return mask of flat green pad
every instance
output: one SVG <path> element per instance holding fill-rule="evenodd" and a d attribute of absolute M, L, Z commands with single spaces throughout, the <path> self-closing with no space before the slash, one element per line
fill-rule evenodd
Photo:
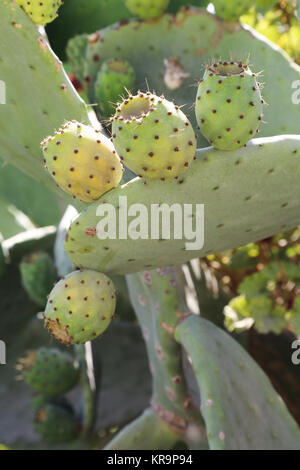
<path fill-rule="evenodd" d="M 229 60 L 230 56 L 237 60 L 247 60 L 249 54 L 251 70 L 263 73 L 259 80 L 264 83 L 263 97 L 270 106 L 265 107 L 265 124 L 261 126 L 261 136 L 272 136 L 282 134 L 299 134 L 300 107 L 292 104 L 292 83 L 300 78 L 300 68 L 295 64 L 275 45 L 249 27 L 244 28 L 237 23 L 222 22 L 216 16 L 198 8 L 184 8 L 175 16 L 167 14 L 153 22 L 144 23 L 133 20 L 128 23 L 121 23 L 105 29 L 91 36 L 87 52 L 87 63 L 84 75 L 92 80 L 88 82 L 90 103 L 97 102 L 93 90 L 97 72 L 103 61 L 113 57 L 128 60 L 134 68 L 137 78 L 137 87 L 145 92 L 148 82 L 150 91 L 155 90 L 157 94 L 164 93 L 167 99 L 174 99 L 177 105 L 186 105 L 183 110 L 196 128 L 193 104 L 196 98 L 197 82 L 203 75 L 205 65 L 215 59 Z M 164 84 L 165 59 L 177 59 L 186 73 L 190 74 L 176 90 L 171 90 Z M 206 147 L 208 142 L 200 135 L 199 146 Z"/>
<path fill-rule="evenodd" d="M 300 432 L 298 426 L 289 413 L 281 398 L 277 395 L 267 377 L 245 350 L 226 333 L 202 318 L 194 315 L 189 317 L 176 328 L 176 338 L 184 347 L 192 362 L 200 390 L 201 398 L 201 411 L 206 423 L 207 432 L 210 449 L 215 450 L 300 450 Z"/>
<path fill-rule="evenodd" d="M 169 182 L 151 181 L 137 178 L 125 185 L 106 194 L 98 201 L 90 206 L 73 223 L 65 246 L 75 266 L 99 270 L 103 272 L 115 274 L 131 273 L 149 269 L 183 263 L 192 258 L 199 257 L 244 245 L 292 228 L 300 224 L 300 136 L 280 136 L 266 139 L 256 139 L 248 143 L 246 148 L 230 152 L 224 152 L 209 148 L 198 150 L 198 158 L 183 176 Z M 127 206 L 137 203 L 142 204 L 147 208 L 149 215 L 151 205 L 164 203 L 171 205 L 175 203 L 184 204 L 205 204 L 204 245 L 202 249 L 187 251 L 185 245 L 188 240 L 170 240 L 130 239 L 100 240 L 96 235 L 95 229 L 102 218 L 96 215 L 97 207 L 109 202 L 116 209 L 117 221 L 120 208 L 119 196 L 127 196 Z M 128 216 L 128 223 L 135 218 Z M 123 219 L 121 224 L 123 228 L 126 224 Z M 173 224 L 171 224 L 171 236 L 173 233 Z M 117 223 L 117 236 L 119 232 Z"/>
<path fill-rule="evenodd" d="M 39 34 L 37 28 L 31 20 L 15 2 L 5 0 L 0 3 L 0 65 L 1 95 L 5 95 L 6 104 L 0 104 L 0 156 L 5 160 L 9 161 L 34 178 L 52 188 L 57 188 L 51 177 L 44 169 L 42 163 L 42 153 L 40 147 L 41 140 L 50 134 L 66 120 L 76 119 L 83 122 L 88 122 L 86 107 L 75 91 L 64 71 L 62 65 L 50 49 L 45 38 Z M 7 93 L 3 93 L 5 84 Z"/>

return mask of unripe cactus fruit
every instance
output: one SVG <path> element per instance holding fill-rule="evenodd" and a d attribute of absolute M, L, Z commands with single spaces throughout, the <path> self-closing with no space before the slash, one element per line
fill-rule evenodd
<path fill-rule="evenodd" d="M 64 394 L 76 386 L 79 380 L 80 372 L 78 363 L 69 353 L 53 348 L 41 348 L 36 351 L 31 351 L 27 353 L 26 357 L 20 358 L 17 368 L 21 373 L 24 380 L 31 389 L 38 393 L 48 396 L 56 396 Z"/>
<path fill-rule="evenodd" d="M 253 4 L 253 0 L 214 0 L 213 2 L 217 16 L 225 20 L 230 21 L 236 21 L 244 14 L 250 9 Z"/>
<path fill-rule="evenodd" d="M 105 193 L 118 185 L 122 177 L 123 169 L 119 159 L 113 146 L 109 139 L 104 135 L 91 127 L 74 121 L 66 123 L 54 136 L 48 137 L 41 143 L 45 159 L 44 161 L 45 165 L 59 186 L 66 192 L 83 201 L 89 202 L 97 200 Z"/>
<path fill-rule="evenodd" d="M 17 2 L 30 17 L 35 24 L 41 25 L 45 25 L 53 21 L 57 16 L 57 12 L 59 8 L 62 4 L 62 1 L 58 0 L 16 0 Z"/>
<path fill-rule="evenodd" d="M 124 0 L 126 6 L 131 13 L 135 15 L 144 20 L 157 18 L 162 15 L 167 8 L 170 0 Z"/>
<path fill-rule="evenodd" d="M 252 138 L 255 137 L 257 131 L 263 115 L 263 106 L 264 104 L 256 74 L 252 73 L 248 66 L 241 63 L 231 62 L 219 62 L 207 67 L 203 78 L 199 84 L 196 101 L 195 109 L 197 121 L 202 134 L 215 148 L 222 150 L 233 150 L 243 146 Z"/>
<path fill-rule="evenodd" d="M 95 88 L 97 100 L 99 101 L 99 105 L 102 117 L 107 118 L 114 114 L 117 101 L 119 101 L 122 95 L 126 89 L 132 91 L 135 83 L 135 73 L 133 67 L 126 61 L 115 60 L 111 59 L 103 63 L 99 72 L 98 73 Z"/>
<path fill-rule="evenodd" d="M 128 168 L 137 174 L 146 178 L 166 180 L 177 177 L 188 169 L 195 155 L 196 149 L 196 138 L 191 124 L 179 107 L 168 101 L 149 92 L 145 93 L 140 92 L 135 96 L 130 96 L 118 105 L 115 115 L 112 119 L 112 139 L 121 159 Z"/>
<path fill-rule="evenodd" d="M 47 296 L 57 278 L 55 267 L 51 257 L 45 252 L 37 252 L 23 258 L 20 267 L 21 277 L 23 286 L 31 299 L 40 306 L 44 307 L 47 301 Z"/>
<path fill-rule="evenodd" d="M 74 344 L 80 344 L 94 339 L 103 333 L 109 325 L 114 314 L 116 305 L 116 298 L 114 285 L 108 277 L 101 273 L 91 270 L 84 270 L 73 272 L 58 282 L 50 294 L 45 312 L 45 326 L 53 336 L 61 342 L 67 345 Z"/>
<path fill-rule="evenodd" d="M 73 408 L 72 406 L 67 399 L 63 396 L 54 396 L 50 397 L 45 395 L 36 395 L 31 401 L 31 407 L 34 413 L 37 413 L 40 409 L 44 408 L 49 404 L 58 406 L 67 410 L 68 411 L 73 412 Z"/>
<path fill-rule="evenodd" d="M 70 411 L 57 405 L 52 404 L 48 404 L 44 407 L 39 409 L 35 417 L 35 430 L 45 441 L 53 444 L 67 442 L 74 440 L 78 436 L 80 429 L 80 425 L 74 414 Z"/>

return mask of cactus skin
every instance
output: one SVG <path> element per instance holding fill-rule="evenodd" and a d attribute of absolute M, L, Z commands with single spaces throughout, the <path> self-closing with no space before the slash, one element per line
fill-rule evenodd
<path fill-rule="evenodd" d="M 111 280 L 101 273 L 90 270 L 83 270 L 73 272 L 58 282 L 50 294 L 45 312 L 45 326 L 54 337 L 68 346 L 71 344 L 81 344 L 94 339 L 103 333 L 109 325 L 114 314 L 116 305 L 116 298 L 114 286 Z"/>
<path fill-rule="evenodd" d="M 59 0 L 43 0 L 41 3 L 41 0 L 16 0 L 17 2 L 22 8 L 29 16 L 35 24 L 40 25 L 45 25 L 55 20 L 57 16 L 57 11 L 63 3 Z"/>
<path fill-rule="evenodd" d="M 200 80 L 197 94 L 195 110 L 197 121 L 201 132 L 210 143 L 216 148 L 222 150 L 234 150 L 243 146 L 252 138 L 255 136 L 263 116 L 263 106 L 264 102 L 261 95 L 260 86 L 257 82 L 256 77 L 247 66 L 236 62 L 219 62 L 207 67 L 202 80 Z"/>
<path fill-rule="evenodd" d="M 196 149 L 196 138 L 192 127 L 189 121 L 182 111 L 176 106 L 162 97 L 158 97 L 149 92 L 145 93 L 140 92 L 135 96 L 130 96 L 119 105 L 112 120 L 112 139 L 121 159 L 129 169 L 146 178 L 166 180 L 177 177 L 188 169 L 195 155 Z"/>
<path fill-rule="evenodd" d="M 37 304 L 42 307 L 44 307 L 47 301 L 47 296 L 57 278 L 56 271 L 51 257 L 45 252 L 37 252 L 25 257 L 20 264 L 20 269 L 23 286 L 31 299 Z"/>
<path fill-rule="evenodd" d="M 153 19 L 158 17 L 162 15 L 167 8 L 170 0 L 124 0 L 126 6 L 131 13 L 135 15 L 144 20 Z"/>
<path fill-rule="evenodd" d="M 175 339 L 182 344 L 191 360 L 200 391 L 201 401 L 201 412 L 204 417 L 210 449 L 217 450 L 300 450 L 300 433 L 298 425 L 288 411 L 280 396 L 276 393 L 267 377 L 257 364 L 248 354 L 233 338 L 210 322 L 197 315 L 190 315 L 176 328 Z"/>
<path fill-rule="evenodd" d="M 48 397 L 61 395 L 67 392 L 76 386 L 79 380 L 80 373 L 78 364 L 70 354 L 54 348 L 40 348 L 39 350 L 28 352 L 27 356 L 20 359 L 17 368 L 22 374 L 23 379 L 31 389 L 38 393 Z"/>
<path fill-rule="evenodd" d="M 135 73 L 133 68 L 128 61 L 123 61 L 111 59 L 103 63 L 97 77 L 95 85 L 96 89 L 96 95 L 99 105 L 101 113 L 101 117 L 108 118 L 114 114 L 117 101 L 119 101 L 121 96 L 125 91 L 125 89 L 132 91 L 135 84 Z"/>
<path fill-rule="evenodd" d="M 44 162 L 46 167 L 52 175 L 56 182 L 62 189 L 76 198 L 86 202 L 96 201 L 100 196 L 118 185 L 122 177 L 123 169 L 119 159 L 109 139 L 98 131 L 89 126 L 73 121 L 63 125 L 61 129 L 52 136 L 47 137 L 41 144 L 45 158 Z"/>
<path fill-rule="evenodd" d="M 253 4 L 253 0 L 214 0 L 213 2 L 216 11 L 216 15 L 221 18 L 228 21 L 236 21 L 251 8 L 252 4 Z"/>
<path fill-rule="evenodd" d="M 35 420 L 35 431 L 47 442 L 53 444 L 67 442 L 74 440 L 78 436 L 80 429 L 80 424 L 72 412 L 60 406 L 52 404 L 48 404 L 36 413 Z"/>

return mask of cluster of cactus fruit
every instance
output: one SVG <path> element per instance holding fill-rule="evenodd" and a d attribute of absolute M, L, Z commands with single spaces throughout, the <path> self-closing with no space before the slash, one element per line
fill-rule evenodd
<path fill-rule="evenodd" d="M 153 376 L 154 392 L 151 404 L 152 408 L 134 422 L 109 448 L 137 447 L 141 435 L 146 437 L 149 418 L 159 435 L 155 445 L 171 446 L 181 439 L 189 446 L 200 448 L 237 448 L 252 445 L 247 433 L 234 434 L 225 417 L 228 407 L 225 396 L 231 393 L 229 389 L 217 396 L 218 384 L 222 383 L 218 375 L 229 366 L 223 361 L 227 354 L 241 359 L 234 368 L 249 371 L 249 382 L 261 384 L 264 391 L 255 388 L 271 417 L 274 403 L 274 429 L 280 422 L 278 416 L 283 416 L 284 431 L 280 437 L 280 446 L 287 439 L 293 449 L 300 440 L 294 423 L 264 377 L 243 351 L 239 351 L 232 339 L 225 338 L 212 324 L 202 321 L 187 310 L 182 292 L 184 284 L 177 271 L 170 269 L 159 269 L 127 276 L 132 303 L 141 323 Z M 119 48 L 113 49 L 112 58 L 103 61 L 93 76 L 93 93 L 96 98 L 100 117 L 111 137 L 107 137 L 98 123 L 93 125 L 70 118 L 41 142 L 45 167 L 59 188 L 72 197 L 86 203 L 98 202 L 107 193 L 117 191 L 124 173 L 123 165 L 136 174 L 151 192 L 152 185 L 161 196 L 170 183 L 183 183 L 183 177 L 193 170 L 193 163 L 197 158 L 197 137 L 192 122 L 169 96 L 137 90 L 138 76 L 129 59 L 115 56 Z M 36 253 L 23 259 L 20 267 L 23 285 L 30 297 L 44 309 L 44 326 L 54 338 L 66 346 L 81 345 L 100 337 L 114 318 L 116 306 L 116 291 L 112 280 L 88 264 L 64 277 L 52 287 L 57 278 L 52 261 L 46 253 Z M 210 61 L 199 81 L 194 104 L 198 130 L 214 149 L 206 149 L 205 160 L 218 151 L 224 151 L 221 158 L 233 158 L 236 168 L 241 161 L 232 152 L 244 147 L 256 136 L 263 118 L 264 101 L 257 73 L 253 72 L 247 62 L 230 59 Z M 17 367 L 26 383 L 37 395 L 33 401 L 36 431 L 50 443 L 70 441 L 78 436 L 81 424 L 63 395 L 75 387 L 80 379 L 79 365 L 71 354 L 55 349 L 42 348 L 21 359 Z M 278 332 L 292 323 L 298 328 L 299 298 L 283 307 L 275 303 L 269 288 L 285 290 L 286 286 L 282 272 L 293 268 L 286 265 L 271 264 L 248 278 L 240 285 L 239 296 L 231 301 L 225 309 L 226 325 L 229 330 L 238 329 L 238 323 L 255 316 L 259 330 Z M 122 0 L 129 11 L 151 27 L 169 7 L 169 0 Z M 43 26 L 55 20 L 61 1 L 15 0 L 35 23 Z M 181 360 L 181 346 L 188 352 L 201 391 L 205 398 L 201 405 L 201 414 L 194 404 L 184 378 Z M 216 15 L 224 21 L 236 21 L 254 5 L 250 0 L 214 0 Z M 67 233 L 65 247 L 74 262 L 69 244 L 76 245 L 81 253 L 86 249 L 77 238 L 81 217 L 74 220 Z M 86 48 L 93 43 L 93 37 L 78 36 L 77 41 L 76 59 L 83 60 Z M 256 0 L 255 5 L 263 9 L 272 8 L 274 0 Z M 272 447 L 271 431 L 259 423 L 259 433 L 267 435 L 268 447 Z M 180 65 L 180 86 L 188 76 L 177 59 L 164 60 Z M 96 238 L 97 228 L 84 228 L 85 236 Z M 206 354 L 212 367 L 209 373 L 200 360 Z M 237 393 L 236 398 L 246 414 L 249 407 Z M 87 81 L 82 67 L 78 67 L 78 78 Z M 298 289 L 299 275 L 294 271 L 295 289 Z M 0 276 L 4 260 L 0 246 Z M 99 62 L 99 54 L 93 54 L 93 62 Z M 214 350 L 216 344 L 221 344 L 221 353 Z M 240 377 L 235 370 L 233 374 L 237 384 Z M 219 184 L 212 189 L 217 194 Z M 220 223 L 216 229 L 222 229 L 224 224 Z M 211 405 L 218 401 L 218 408 Z M 237 392 L 234 384 L 232 394 Z M 203 416 L 207 430 L 205 434 Z"/>

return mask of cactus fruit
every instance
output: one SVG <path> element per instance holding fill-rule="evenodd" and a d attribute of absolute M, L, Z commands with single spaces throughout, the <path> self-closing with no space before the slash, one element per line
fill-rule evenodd
<path fill-rule="evenodd" d="M 199 83 L 195 107 L 196 117 L 200 130 L 204 137 L 216 148 L 222 150 L 234 150 L 245 145 L 251 138 L 255 136 L 262 118 L 264 101 L 261 94 L 260 85 L 257 81 L 257 75 L 251 72 L 248 66 L 239 62 L 219 62 L 207 67 L 203 78 Z"/>
<path fill-rule="evenodd" d="M 74 414 L 64 407 L 52 404 L 47 404 L 46 406 L 38 410 L 35 417 L 35 430 L 46 442 L 54 444 L 72 441 L 78 436 L 80 429 L 80 425 Z"/>
<path fill-rule="evenodd" d="M 144 93 L 139 92 L 135 97 L 130 95 L 116 108 L 116 113 L 112 120 L 112 139 L 121 159 L 129 169 L 146 178 L 166 180 L 177 177 L 188 169 L 195 155 L 196 149 L 196 138 L 192 127 L 188 119 L 179 108 L 162 97 L 158 97 L 150 92 Z"/>
<path fill-rule="evenodd" d="M 76 386 L 79 380 L 80 373 L 78 363 L 69 353 L 53 348 L 40 348 L 40 350 L 28 352 L 27 356 L 20 359 L 17 368 L 22 374 L 24 380 L 30 388 L 36 392 L 48 396 L 56 396 L 64 394 Z"/>
<path fill-rule="evenodd" d="M 144 20 L 153 19 L 158 17 L 162 15 L 167 8 L 170 0 L 125 0 L 125 4 L 129 11 L 133 14 Z"/>
<path fill-rule="evenodd" d="M 57 278 L 55 267 L 51 257 L 45 252 L 37 252 L 25 257 L 24 257 L 20 265 L 20 269 L 23 286 L 31 299 L 40 306 L 44 307 L 47 301 L 47 296 Z"/>
<path fill-rule="evenodd" d="M 250 9 L 253 4 L 253 0 L 214 0 L 213 2 L 217 16 L 225 20 L 230 21 L 236 21 L 244 14 Z"/>
<path fill-rule="evenodd" d="M 111 280 L 103 274 L 92 270 L 73 271 L 59 282 L 58 282 L 50 294 L 45 312 L 45 326 L 54 337 L 68 346 L 71 344 L 81 344 L 94 339 L 103 333 L 109 325 L 114 314 L 116 303 L 116 298 L 114 286 Z"/>
<path fill-rule="evenodd" d="M 103 134 L 89 126 L 73 121 L 63 125 L 61 129 L 52 136 L 48 137 L 41 143 L 45 159 L 44 161 L 45 165 L 59 186 L 66 192 L 83 201 L 89 202 L 97 200 L 105 193 L 118 185 L 122 177 L 123 169 L 119 159 L 113 146 L 107 137 Z"/>
<path fill-rule="evenodd" d="M 96 96 L 99 101 L 99 106 L 101 111 L 102 117 L 107 118 L 114 114 L 116 105 L 115 104 L 120 98 L 125 89 L 132 91 L 135 83 L 135 73 L 133 68 L 129 62 L 111 59 L 103 63 L 99 72 L 98 73 L 95 85 Z"/>
<path fill-rule="evenodd" d="M 59 406 L 69 411 L 73 412 L 73 407 L 65 397 L 60 397 L 54 396 L 50 398 L 48 396 L 42 395 L 37 395 L 32 399 L 31 403 L 31 407 L 34 413 L 36 413 L 43 408 L 44 408 L 49 404 Z"/>
<path fill-rule="evenodd" d="M 32 20 L 32 21 L 38 25 L 45 25 L 51 22 L 56 19 L 58 10 L 62 4 L 62 0 L 16 0 L 17 2 L 22 8 L 29 16 Z"/>

